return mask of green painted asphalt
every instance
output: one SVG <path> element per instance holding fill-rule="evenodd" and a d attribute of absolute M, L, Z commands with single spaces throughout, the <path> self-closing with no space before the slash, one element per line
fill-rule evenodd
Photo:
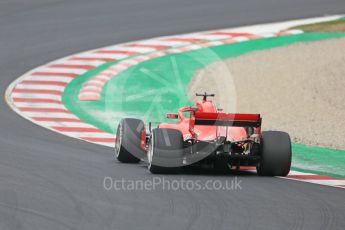
<path fill-rule="evenodd" d="M 255 40 L 244 42 L 224 45 L 192 51 L 180 54 L 171 54 L 141 63 L 121 73 L 109 81 L 103 89 L 101 95 L 101 101 L 78 101 L 78 93 L 83 83 L 98 73 L 115 63 L 107 63 L 75 79 L 66 87 L 62 99 L 67 108 L 81 119 L 105 131 L 114 133 L 117 124 L 122 117 L 137 117 L 147 121 L 166 121 L 165 113 L 177 111 L 179 107 L 193 104 L 186 96 L 186 90 L 190 82 L 197 71 L 216 61 L 228 58 L 235 57 L 255 51 L 274 48 L 301 42 L 308 42 L 345 37 L 345 33 L 307 33 L 297 35 Z M 297 170 L 340 177 L 345 177 L 345 170 L 339 166 L 345 163 L 344 151 L 293 144 L 293 168 Z"/>
<path fill-rule="evenodd" d="M 301 144 L 293 144 L 292 147 L 293 154 L 292 163 L 292 169 L 298 171 L 317 174 L 321 175 L 325 175 L 340 178 L 345 178 L 345 151 L 341 150 L 326 148 L 322 147 L 308 146 Z"/>

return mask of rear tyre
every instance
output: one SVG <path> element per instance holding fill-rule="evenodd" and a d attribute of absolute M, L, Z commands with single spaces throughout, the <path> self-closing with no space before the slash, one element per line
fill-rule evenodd
<path fill-rule="evenodd" d="M 260 176 L 280 176 L 284 177 L 288 175 L 291 165 L 291 159 L 292 155 L 291 148 L 291 141 L 288 133 L 276 131 L 267 131 L 262 133 L 261 146 L 261 159 L 257 167 L 257 171 Z"/>
<path fill-rule="evenodd" d="M 148 156 L 148 161 L 149 163 L 148 168 L 151 173 L 156 174 L 165 174 L 178 173 L 182 166 L 183 156 L 183 137 L 180 131 L 173 129 L 158 128 L 153 130 L 151 138 L 149 145 Z"/>
<path fill-rule="evenodd" d="M 138 119 L 130 118 L 126 118 L 121 120 L 118 126 L 116 135 L 115 150 L 115 155 L 118 160 L 123 163 L 138 163 L 142 157 L 146 155 L 145 151 L 140 147 L 141 143 L 141 138 L 142 132 L 145 132 L 144 122 Z"/>

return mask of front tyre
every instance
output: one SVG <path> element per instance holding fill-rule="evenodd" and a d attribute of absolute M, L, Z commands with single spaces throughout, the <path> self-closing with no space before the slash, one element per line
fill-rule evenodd
<path fill-rule="evenodd" d="M 115 150 L 115 155 L 118 160 L 123 163 L 138 163 L 141 158 L 145 157 L 146 153 L 141 147 L 141 141 L 142 135 L 145 130 L 144 122 L 138 119 L 130 118 L 126 118 L 121 120 L 118 126 L 116 135 Z"/>
<path fill-rule="evenodd" d="M 287 176 L 290 170 L 292 153 L 290 136 L 287 133 L 278 131 L 268 131 L 262 132 L 261 145 L 261 158 L 259 163 L 257 167 L 257 171 L 260 176 L 280 176 L 284 177 Z"/>

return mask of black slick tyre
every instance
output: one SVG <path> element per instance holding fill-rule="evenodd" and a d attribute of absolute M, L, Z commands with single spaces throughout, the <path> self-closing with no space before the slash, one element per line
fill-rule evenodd
<path fill-rule="evenodd" d="M 153 130 L 152 131 L 151 140 L 150 140 L 148 152 L 148 161 L 149 163 L 148 168 L 151 173 L 156 174 L 165 174 L 178 173 L 182 166 L 183 156 L 183 137 L 180 131 L 173 129 L 158 128 Z"/>
<path fill-rule="evenodd" d="M 121 120 L 118 126 L 116 135 L 115 150 L 115 155 L 118 160 L 123 163 L 138 163 L 142 157 L 145 157 L 146 153 L 140 146 L 141 144 L 141 138 L 142 132 L 145 132 L 144 122 L 138 119 L 130 118 L 126 118 Z"/>
<path fill-rule="evenodd" d="M 262 132 L 261 147 L 261 158 L 259 163 L 257 166 L 257 171 L 260 176 L 279 176 L 283 177 L 287 176 L 290 170 L 292 153 L 290 136 L 287 133 L 278 131 L 268 131 Z"/>

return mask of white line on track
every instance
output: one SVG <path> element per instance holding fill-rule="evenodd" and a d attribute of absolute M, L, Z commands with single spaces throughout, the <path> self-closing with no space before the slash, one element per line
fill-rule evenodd
<path fill-rule="evenodd" d="M 48 90 L 55 90 L 63 92 L 65 88 L 64 86 L 49 85 L 33 84 L 18 84 L 16 87 L 16 89 L 32 89 L 43 90 L 41 89 Z"/>
<path fill-rule="evenodd" d="M 157 50 L 153 48 L 141 47 L 132 47 L 124 46 L 126 47 L 119 46 L 115 46 L 117 47 L 110 47 L 105 50 L 123 51 L 130 51 L 138 53 L 146 53 L 155 51 Z"/>
<path fill-rule="evenodd" d="M 103 138 L 114 138 L 115 141 L 115 136 L 114 134 L 104 133 L 88 132 L 64 132 L 67 134 L 76 137 L 86 137 Z"/>
<path fill-rule="evenodd" d="M 74 77 L 58 76 L 50 76 L 46 75 L 48 76 L 30 76 L 25 80 L 40 81 L 58 81 L 67 83 L 74 79 Z"/>
<path fill-rule="evenodd" d="M 102 87 L 90 85 L 86 85 L 88 86 L 83 87 L 83 91 L 86 90 L 101 90 L 102 88 Z"/>
<path fill-rule="evenodd" d="M 87 128 L 94 128 L 94 126 L 88 124 L 83 122 L 65 122 L 49 121 L 41 121 L 39 122 L 47 126 L 52 127 L 56 126 L 65 127 L 70 127 Z"/>
<path fill-rule="evenodd" d="M 166 46 L 167 48 L 171 47 L 175 47 L 180 46 L 186 44 L 185 42 L 172 41 L 162 40 L 165 38 L 161 38 L 157 39 L 153 39 L 142 41 L 136 42 L 132 42 L 136 44 L 151 45 L 155 45 Z"/>
<path fill-rule="evenodd" d="M 78 69 L 62 68 L 55 68 L 47 67 L 43 67 L 39 69 L 39 72 L 55 73 L 70 74 L 76 74 L 80 75 L 84 73 L 85 72 L 87 71 L 83 69 Z"/>
<path fill-rule="evenodd" d="M 63 104 L 47 103 L 39 103 L 23 102 L 14 102 L 15 106 L 19 108 L 21 107 L 25 107 L 40 108 L 53 108 L 62 109 L 66 109 L 66 108 Z"/>
<path fill-rule="evenodd" d="M 55 118 L 78 118 L 75 115 L 66 113 L 56 112 L 48 112 L 50 113 L 44 112 L 20 112 L 22 113 L 28 117 L 38 117 Z"/>
<path fill-rule="evenodd" d="M 21 93 L 13 92 L 11 96 L 14 98 L 26 98 L 31 99 L 29 98 L 33 99 L 34 98 L 39 99 L 43 99 L 41 98 L 45 99 L 47 98 L 57 100 L 61 100 L 61 95 L 56 95 L 50 94 L 48 97 L 47 94 L 31 93 Z"/>
<path fill-rule="evenodd" d="M 88 86 L 103 87 L 104 83 L 103 81 L 99 81 L 98 79 L 93 79 L 93 80 L 89 82 L 84 85 L 85 87 Z"/>
<path fill-rule="evenodd" d="M 109 58 L 113 59 L 118 60 L 125 58 L 126 58 L 129 56 L 125 54 L 116 54 L 100 53 L 82 53 L 84 54 L 80 54 L 74 55 L 74 57 L 85 58 Z"/>
<path fill-rule="evenodd" d="M 53 63 L 56 64 L 62 64 L 79 65 L 87 65 L 98 66 L 103 64 L 107 62 L 103 61 L 101 61 L 87 60 L 79 61 L 81 60 L 60 60 Z"/>
<path fill-rule="evenodd" d="M 100 79 L 109 80 L 114 73 L 109 71 L 103 73 L 109 74 L 109 76 L 101 75 L 102 74 L 97 75 L 95 79 L 98 78 L 96 79 Z"/>

